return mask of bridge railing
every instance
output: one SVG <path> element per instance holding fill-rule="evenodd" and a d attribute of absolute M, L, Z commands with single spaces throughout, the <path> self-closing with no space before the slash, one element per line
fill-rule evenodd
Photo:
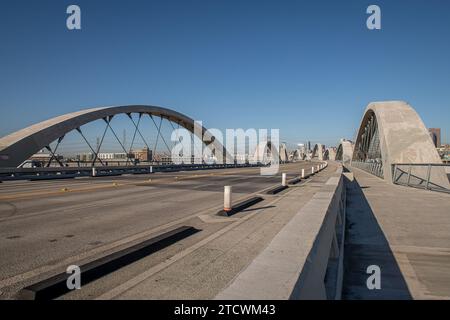
<path fill-rule="evenodd" d="M 254 299 L 265 300 L 270 299 L 285 300 L 289 299 L 314 300 L 341 300 L 344 268 L 344 259 L 346 220 L 346 185 L 349 176 L 343 173 L 343 168 L 339 167 L 337 171 L 324 184 L 321 188 L 292 218 L 280 231 L 263 251 L 221 292 L 214 298 L 219 300 Z"/>
<path fill-rule="evenodd" d="M 450 193 L 449 181 L 450 171 L 450 164 L 423 163 L 419 164 L 407 163 L 392 164 L 392 175 L 394 184 L 423 189 L 428 190 Z"/>
<path fill-rule="evenodd" d="M 368 172 L 381 178 L 385 177 L 384 176 L 383 165 L 381 162 L 363 162 L 354 160 L 351 162 L 351 166 L 364 170 Z"/>
<path fill-rule="evenodd" d="M 158 172 L 168 172 L 185 171 L 198 170 L 221 169 L 247 167 L 261 167 L 266 165 L 259 163 L 255 164 L 203 164 L 161 165 L 147 165 L 125 166 L 102 166 L 94 167 L 96 176 L 110 176 L 126 174 L 146 174 Z M 35 180 L 58 179 L 72 178 L 93 175 L 93 167 L 49 167 L 47 168 L 0 168 L 0 181 L 15 180 Z"/>

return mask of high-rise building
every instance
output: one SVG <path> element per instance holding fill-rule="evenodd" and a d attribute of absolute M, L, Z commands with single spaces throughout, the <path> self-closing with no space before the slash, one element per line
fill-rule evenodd
<path fill-rule="evenodd" d="M 435 147 L 440 147 L 441 145 L 441 129 L 439 128 L 428 128 L 429 132 L 434 144 L 435 144 Z"/>

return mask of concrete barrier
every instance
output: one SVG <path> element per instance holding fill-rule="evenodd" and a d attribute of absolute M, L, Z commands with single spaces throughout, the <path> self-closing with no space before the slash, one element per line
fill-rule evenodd
<path fill-rule="evenodd" d="M 263 251 L 232 281 L 230 285 L 217 295 L 215 299 L 337 299 L 341 298 L 343 271 L 343 255 L 345 231 L 345 203 L 346 199 L 345 186 L 345 179 L 340 168 L 313 197 L 283 228 Z"/>

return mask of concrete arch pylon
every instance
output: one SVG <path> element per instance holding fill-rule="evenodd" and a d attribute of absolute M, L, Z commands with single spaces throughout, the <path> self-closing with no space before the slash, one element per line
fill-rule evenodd
<path fill-rule="evenodd" d="M 270 140 L 262 141 L 258 143 L 255 150 L 253 158 L 257 161 L 263 163 L 268 163 L 274 160 L 278 162 L 285 162 L 289 160 L 289 157 L 285 143 L 280 143 L 278 147 L 273 148 L 274 146 Z"/>
<path fill-rule="evenodd" d="M 30 126 L 10 134 L 0 139 L 0 167 L 17 167 L 32 155 L 69 132 L 78 128 L 83 125 L 96 120 L 103 119 L 119 114 L 130 114 L 134 113 L 147 114 L 161 117 L 178 124 L 197 135 L 203 142 L 203 138 L 208 141 L 215 140 L 206 144 L 215 149 L 217 158 L 224 158 L 224 155 L 228 154 L 223 146 L 220 142 L 213 139 L 205 127 L 201 127 L 201 137 L 194 129 L 195 127 L 194 120 L 187 116 L 173 110 L 161 107 L 145 105 L 127 105 L 125 106 L 101 107 L 82 110 L 55 117 Z"/>
<path fill-rule="evenodd" d="M 280 151 L 279 153 L 281 162 L 285 162 L 289 160 L 289 158 L 287 148 L 285 143 L 281 143 L 280 147 Z"/>
<path fill-rule="evenodd" d="M 421 119 L 414 109 L 407 103 L 403 101 L 385 101 L 370 103 L 366 108 L 359 127 L 352 159 L 358 160 L 361 142 L 366 126 L 371 118 L 375 117 L 378 131 L 379 146 L 383 168 L 384 179 L 392 182 L 392 165 L 401 163 L 422 164 L 426 163 L 435 164 L 442 164 L 441 160 L 426 127 Z M 448 185 L 448 179 L 444 173 L 441 178 L 437 177 L 444 185 Z"/>
<path fill-rule="evenodd" d="M 313 159 L 316 158 L 321 161 L 324 160 L 324 148 L 323 144 L 319 143 L 314 146 L 311 158 Z"/>
<path fill-rule="evenodd" d="M 324 155 L 324 160 L 330 160 L 334 161 L 336 157 L 336 152 L 335 148 L 329 147 L 330 148 L 326 148 Z"/>
<path fill-rule="evenodd" d="M 342 139 L 341 139 L 340 143 L 337 149 L 335 156 L 335 160 L 337 161 L 341 161 L 345 164 L 349 164 L 351 162 L 353 155 L 354 150 L 354 146 L 352 142 L 348 140 Z"/>

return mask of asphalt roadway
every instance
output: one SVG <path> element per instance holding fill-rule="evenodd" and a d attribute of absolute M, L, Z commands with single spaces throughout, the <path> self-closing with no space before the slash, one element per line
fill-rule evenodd
<path fill-rule="evenodd" d="M 323 172 L 276 196 L 265 196 L 264 202 L 231 217 L 220 217 L 216 215 L 223 205 L 223 187 L 230 184 L 233 188 L 233 203 L 257 194 L 281 183 L 281 172 L 287 173 L 288 179 L 298 177 L 303 167 L 309 173 L 314 162 L 303 162 L 282 165 L 277 176 L 260 176 L 260 168 L 240 168 L 108 177 L 88 177 L 64 180 L 28 181 L 8 181 L 0 184 L 0 299 L 14 299 L 20 289 L 37 281 L 65 270 L 68 265 L 84 263 L 183 225 L 193 226 L 202 231 L 133 264 L 62 297 L 66 299 L 159 298 L 211 298 L 257 254 L 301 206 L 307 202 L 334 169 L 329 167 Z M 226 262 L 219 263 L 217 258 L 224 249 L 218 247 L 232 244 L 241 235 L 248 237 L 241 241 L 235 256 L 227 256 Z M 229 237 L 234 232 L 238 233 L 196 259 L 197 249 L 227 233 Z M 209 259 L 210 267 L 218 263 L 210 272 L 208 280 L 201 279 L 206 273 L 196 270 Z M 165 276 L 161 276 L 176 259 L 179 268 Z M 197 280 L 184 288 L 181 280 L 191 273 L 190 277 Z M 252 221 L 254 214 L 267 211 L 266 218 Z M 258 224 L 259 228 L 255 238 L 251 238 L 252 230 Z M 275 203 L 283 201 L 283 215 Z M 145 282 L 151 276 L 156 276 L 151 283 Z M 245 248 L 245 241 L 250 241 L 249 247 Z M 234 258 L 236 263 L 229 262 Z M 190 262 L 190 266 L 182 265 Z"/>

